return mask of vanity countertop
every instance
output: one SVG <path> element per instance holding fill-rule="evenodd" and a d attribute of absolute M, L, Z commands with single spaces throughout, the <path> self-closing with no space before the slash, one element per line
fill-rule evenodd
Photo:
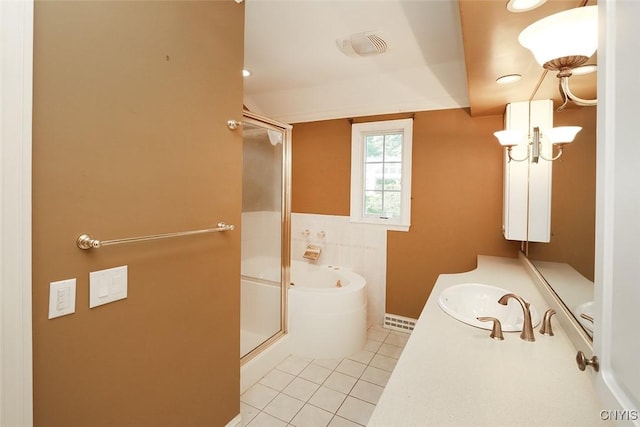
<path fill-rule="evenodd" d="M 510 426 L 576 426 L 580 427 L 611 424 L 600 420 L 600 411 L 604 409 L 593 388 L 589 373 L 578 371 L 575 360 L 576 350 L 554 316 L 551 320 L 555 336 L 544 336 L 538 332 L 539 324 L 535 329 L 536 342 L 525 342 L 519 338 L 519 332 L 504 332 L 504 342 L 489 338 L 490 331 L 469 326 L 454 319 L 443 312 L 436 301 L 442 289 L 461 283 L 483 283 L 511 290 L 533 304 L 542 316 L 548 306 L 519 259 L 483 256 L 478 256 L 478 267 L 470 272 L 440 275 L 368 424 L 375 427 L 444 426 Z"/>

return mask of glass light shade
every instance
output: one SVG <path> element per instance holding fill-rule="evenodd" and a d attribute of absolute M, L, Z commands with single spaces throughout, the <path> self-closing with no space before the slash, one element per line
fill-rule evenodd
<path fill-rule="evenodd" d="M 507 10 L 514 13 L 526 12 L 527 11 L 532 10 L 544 4 L 548 0 L 509 0 L 507 4 Z"/>
<path fill-rule="evenodd" d="M 518 40 L 522 46 L 531 50 L 537 62 L 542 65 L 554 59 L 572 56 L 578 56 L 591 57 L 597 49 L 598 39 L 598 23 L 597 6 L 586 6 L 567 10 L 544 18 L 530 25 L 520 33 Z"/>
<path fill-rule="evenodd" d="M 508 84 L 516 82 L 520 80 L 522 76 L 519 74 L 508 74 L 510 75 L 505 75 L 500 77 L 496 79 L 496 83 L 501 84 Z"/>
<path fill-rule="evenodd" d="M 512 146 L 527 143 L 527 135 L 525 131 L 516 129 L 509 130 L 505 130 L 494 132 L 494 136 L 498 139 L 499 143 L 504 146 Z"/>
<path fill-rule="evenodd" d="M 552 144 L 565 144 L 570 143 L 574 140 L 576 135 L 583 128 L 578 126 L 565 126 L 561 127 L 555 127 L 547 131 L 546 134 L 547 137 Z"/>

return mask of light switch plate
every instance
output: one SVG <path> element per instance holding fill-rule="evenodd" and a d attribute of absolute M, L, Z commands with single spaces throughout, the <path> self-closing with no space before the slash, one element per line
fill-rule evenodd
<path fill-rule="evenodd" d="M 75 313 L 76 285 L 76 278 L 64 280 L 50 283 L 49 314 L 48 318 L 51 319 L 70 314 Z"/>
<path fill-rule="evenodd" d="M 127 298 L 128 291 L 127 286 L 127 265 L 93 272 L 90 273 L 89 288 L 90 303 L 88 307 L 92 308 L 115 301 Z"/>

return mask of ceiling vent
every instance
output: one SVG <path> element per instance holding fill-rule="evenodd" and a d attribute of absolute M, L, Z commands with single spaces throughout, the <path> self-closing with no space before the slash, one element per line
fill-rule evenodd
<path fill-rule="evenodd" d="M 370 56 L 384 53 L 387 49 L 387 43 L 380 35 L 373 32 L 366 32 L 362 33 L 358 33 L 345 37 L 336 40 L 336 43 L 341 52 L 350 57 L 359 56 Z"/>

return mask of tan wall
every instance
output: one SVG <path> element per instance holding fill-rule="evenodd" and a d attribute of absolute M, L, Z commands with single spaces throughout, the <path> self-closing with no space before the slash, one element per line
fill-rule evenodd
<path fill-rule="evenodd" d="M 351 125 L 347 119 L 295 124 L 292 133 L 292 211 L 299 213 L 309 213 L 335 215 L 349 215 L 350 209 L 350 168 L 351 146 Z"/>
<path fill-rule="evenodd" d="M 477 254 L 516 257 L 520 243 L 506 241 L 502 235 L 502 150 L 492 134 L 503 127 L 501 116 L 471 117 L 464 108 L 416 113 L 414 121 L 412 183 L 412 224 L 409 232 L 388 232 L 386 310 L 391 313 L 412 317 L 418 316 L 439 274 L 461 272 L 475 268 Z M 321 122 L 295 124 L 293 132 L 293 149 L 292 204 L 294 212 L 342 215 L 349 215 L 350 167 L 350 122 L 345 119 Z M 357 120 L 358 122 L 382 119 L 377 117 Z M 402 117 L 397 115 L 382 117 L 388 119 Z"/>
<path fill-rule="evenodd" d="M 568 109 L 561 113 L 554 113 L 554 126 L 579 126 L 583 128 L 578 134 L 574 142 L 566 147 L 562 157 L 553 163 L 552 188 L 552 208 L 551 225 L 552 235 L 550 243 L 529 243 L 529 257 L 533 259 L 568 263 L 589 280 L 594 280 L 595 238 L 595 196 L 596 174 L 596 109 L 592 107 L 582 107 L 582 108 Z"/>
<path fill-rule="evenodd" d="M 35 425 L 40 427 L 217 426 L 223 425 L 239 413 L 239 289 L 240 231 L 110 247 L 87 252 L 75 248 L 75 238 L 84 231 L 105 239 L 211 227 L 219 220 L 239 224 L 241 205 L 241 134 L 228 131 L 225 120 L 242 116 L 243 6 L 230 2 L 36 2 L 35 15 L 33 167 L 33 312 Z M 88 272 L 128 264 L 128 299 L 89 310 Z M 48 321 L 49 282 L 76 277 L 77 281 L 77 313 Z"/>

